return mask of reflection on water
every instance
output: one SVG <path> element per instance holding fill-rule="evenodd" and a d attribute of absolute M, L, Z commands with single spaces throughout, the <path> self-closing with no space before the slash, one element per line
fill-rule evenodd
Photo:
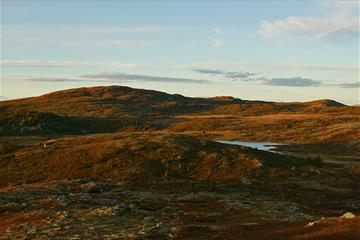
<path fill-rule="evenodd" d="M 285 145 L 283 144 L 268 142 L 257 142 L 235 141 L 216 141 L 216 142 L 233 145 L 237 145 L 254 148 L 274 153 L 286 154 L 305 158 L 308 157 L 314 157 L 321 156 L 322 160 L 326 163 L 341 164 L 346 167 L 360 167 L 360 161 L 357 161 L 343 160 L 342 156 L 337 155 L 317 154 L 306 154 L 286 152 L 281 152 L 277 151 L 276 146 L 281 145 Z"/>
<path fill-rule="evenodd" d="M 276 149 L 276 145 L 283 145 L 278 143 L 264 142 L 254 142 L 236 141 L 217 141 L 217 142 L 226 144 L 235 145 L 239 145 L 247 147 L 255 148 L 257 149 L 275 153 L 280 153 L 274 149 Z"/>

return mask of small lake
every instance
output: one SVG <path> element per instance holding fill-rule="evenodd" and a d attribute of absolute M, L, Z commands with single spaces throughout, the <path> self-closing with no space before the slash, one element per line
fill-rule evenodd
<path fill-rule="evenodd" d="M 267 142 L 255 142 L 237 141 L 215 141 L 217 142 L 225 144 L 236 145 L 238 145 L 252 148 L 260 150 L 262 150 L 275 153 L 279 153 L 280 152 L 276 151 L 276 146 L 279 145 L 283 145 L 283 144 Z"/>
<path fill-rule="evenodd" d="M 256 149 L 270 152 L 274 153 L 285 154 L 301 157 L 315 157 L 320 155 L 325 163 L 341 164 L 347 167 L 354 167 L 352 166 L 360 167 L 360 161 L 340 160 L 342 159 L 337 156 L 339 155 L 328 155 L 314 154 L 314 156 L 310 155 L 305 155 L 297 153 L 286 152 L 281 152 L 277 150 L 277 146 L 282 145 L 286 145 L 284 144 L 268 142 L 258 142 L 236 141 L 215 141 L 217 142 L 225 144 L 234 145 L 238 145 L 252 148 Z"/>

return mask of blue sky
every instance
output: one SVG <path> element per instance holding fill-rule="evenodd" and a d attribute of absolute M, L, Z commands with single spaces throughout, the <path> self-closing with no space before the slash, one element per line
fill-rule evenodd
<path fill-rule="evenodd" d="M 10 1 L 1 1 L 1 98 L 8 99 L 39 95 L 51 91 L 75 87 L 106 85 L 121 85 L 158 90 L 190 96 L 201 96 L 230 95 L 245 99 L 257 99 L 273 101 L 305 101 L 323 98 L 329 98 L 350 104 L 359 104 L 359 2 L 349 0 L 297 1 L 102 1 Z"/>

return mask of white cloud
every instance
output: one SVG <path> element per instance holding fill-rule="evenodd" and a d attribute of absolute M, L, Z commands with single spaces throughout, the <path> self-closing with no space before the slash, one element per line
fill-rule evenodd
<path fill-rule="evenodd" d="M 333 71 L 355 72 L 359 72 L 360 68 L 358 67 L 335 65 L 330 65 L 295 63 L 280 63 L 268 64 L 248 62 L 240 62 L 224 60 L 195 62 L 193 63 L 184 64 L 171 62 L 162 63 L 146 64 L 119 62 L 101 62 L 79 61 L 64 61 L 42 60 L 34 60 L 19 59 L 15 60 L 0 60 L 0 66 L 25 67 L 82 67 L 80 66 L 89 67 L 121 68 L 162 68 L 166 69 L 185 68 L 225 68 L 230 67 L 235 69 L 240 68 L 250 68 L 257 69 L 261 68 L 278 69 L 312 70 Z"/>
<path fill-rule="evenodd" d="M 119 81 L 127 81 L 134 82 L 132 81 L 153 82 L 169 82 L 188 83 L 196 83 L 198 84 L 211 83 L 210 81 L 206 80 L 200 80 L 188 78 L 174 77 L 164 77 L 160 76 L 144 75 L 135 74 L 117 73 L 98 73 L 96 74 L 89 74 L 81 76 L 79 77 L 90 79 L 102 80 L 114 82 Z"/>
<path fill-rule="evenodd" d="M 278 86 L 297 87 L 304 87 L 319 86 L 323 83 L 320 81 L 316 80 L 307 78 L 297 77 L 293 77 L 289 78 L 276 78 L 266 79 L 266 77 L 263 81 L 263 84 L 273 86 Z"/>
<path fill-rule="evenodd" d="M 234 63 L 233 66 L 243 67 L 258 68 L 282 69 L 286 69 L 305 70 L 315 70 L 336 71 L 340 71 L 359 72 L 360 68 L 354 67 L 345 66 L 329 65 L 304 64 L 298 63 L 293 63 L 295 64 L 289 63 L 270 64 L 254 63 Z"/>
<path fill-rule="evenodd" d="M 211 29 L 213 30 L 212 31 L 216 34 L 219 35 L 223 35 L 224 34 L 222 29 L 218 28 L 219 27 L 215 27 Z"/>
<path fill-rule="evenodd" d="M 294 63 L 266 63 L 244 62 L 240 62 L 225 60 L 220 60 L 216 61 L 209 61 L 199 62 L 191 64 L 183 64 L 185 65 L 177 64 L 173 67 L 194 68 L 224 68 L 242 69 L 246 68 L 259 69 L 283 69 L 288 70 L 286 69 L 295 70 L 310 70 L 333 71 L 356 72 L 360 72 L 360 67 L 345 66 L 337 65 L 314 64 Z"/>
<path fill-rule="evenodd" d="M 150 33 L 161 32 L 166 30 L 165 28 L 157 27 L 105 27 L 103 28 L 96 28 L 92 29 L 84 30 L 84 32 L 99 33 Z"/>
<path fill-rule="evenodd" d="M 12 66 L 33 67 L 109 67 L 130 68 L 134 68 L 138 67 L 138 65 L 133 63 L 111 62 L 98 62 L 76 61 L 63 61 L 41 60 L 1 60 L 0 63 L 1 66 Z"/>
<path fill-rule="evenodd" d="M 335 84 L 335 86 L 338 86 L 344 88 L 360 88 L 360 82 L 358 81 L 359 82 L 345 83 Z"/>
<path fill-rule="evenodd" d="M 360 4 L 359 0 L 331 0 L 333 1 L 326 0 L 322 0 L 320 3 L 321 7 L 323 7 L 330 17 L 331 16 L 340 17 L 357 16 L 359 15 L 360 5 Z"/>
<path fill-rule="evenodd" d="M 211 38 L 211 46 L 214 48 L 222 48 L 224 45 L 222 39 L 217 38 L 213 38 L 212 40 Z"/>
<path fill-rule="evenodd" d="M 55 82 L 53 83 L 60 82 L 78 82 L 85 81 L 82 79 L 70 78 L 66 78 L 52 77 L 48 76 L 50 77 L 43 77 L 29 78 L 23 79 L 27 81 L 38 82 Z"/>
<path fill-rule="evenodd" d="M 112 83 L 151 82 L 177 83 L 181 83 L 208 84 L 213 83 L 208 80 L 197 79 L 182 77 L 172 77 L 158 76 L 148 75 L 132 74 L 113 72 L 103 72 L 101 73 L 89 74 L 85 74 L 80 76 L 63 74 L 44 74 L 38 75 L 30 74 L 3 74 L 2 79 L 13 80 L 27 81 L 34 82 L 50 82 L 54 83 L 71 82 L 77 83 L 94 82 L 103 84 L 104 83 Z"/>
<path fill-rule="evenodd" d="M 234 80 L 244 79 L 248 79 L 248 78 L 257 74 L 257 73 L 248 72 L 242 71 L 234 71 L 228 72 L 230 71 L 224 71 L 216 69 L 202 69 L 196 68 L 192 71 L 199 73 L 213 75 L 221 75 Z"/>
<path fill-rule="evenodd" d="M 301 37 L 306 39 L 326 37 L 336 37 L 342 39 L 350 39 L 358 35 L 359 31 L 359 26 L 355 18 L 335 18 L 323 19 L 312 17 L 290 17 L 284 20 L 272 21 L 274 22 L 266 21 L 262 22 L 259 32 L 262 36 L 266 38 L 279 39 L 293 37 Z"/>
<path fill-rule="evenodd" d="M 123 48 L 143 48 L 148 47 L 148 44 L 141 40 L 113 40 L 112 43 L 114 45 Z"/>
<path fill-rule="evenodd" d="M 142 36 L 147 36 L 156 33 L 170 30 L 173 28 L 151 27 L 139 27 L 135 28 L 123 27 L 93 27 L 70 25 L 64 25 L 60 24 L 55 27 L 49 24 L 37 25 L 26 24 L 22 25 L 14 24 L 7 24 L 3 26 L 2 33 L 2 40 L 4 45 L 12 45 L 16 44 L 17 46 L 34 45 L 42 46 L 47 45 L 53 45 L 65 47 L 80 48 L 90 48 L 94 47 L 99 48 L 113 47 L 112 40 L 119 41 L 134 35 L 138 34 Z M 138 46 L 149 45 L 139 40 L 134 43 Z"/>
<path fill-rule="evenodd" d="M 271 21 L 263 21 L 260 25 L 259 33 L 265 38 L 272 39 L 280 39 L 297 38 L 306 39 L 327 38 L 345 40 L 349 40 L 358 39 L 360 31 L 359 20 L 359 1 L 326 1 L 322 2 L 323 8 L 327 14 L 327 16 L 323 18 L 315 17 L 295 16 L 291 16 L 286 19 Z"/>
<path fill-rule="evenodd" d="M 259 81 L 260 84 L 272 86 L 276 86 L 295 87 L 328 87 L 347 88 L 360 88 L 360 82 L 352 82 L 342 83 L 328 84 L 323 81 L 313 79 L 309 78 L 298 77 L 280 78 L 267 78 L 263 77 L 258 79 L 254 79 L 254 83 L 255 82 Z"/>

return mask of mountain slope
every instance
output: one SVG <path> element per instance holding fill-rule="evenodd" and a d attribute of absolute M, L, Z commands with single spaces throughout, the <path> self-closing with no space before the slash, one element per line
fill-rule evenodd
<path fill-rule="evenodd" d="M 0 102 L 0 108 L 4 115 L 10 114 L 17 111 L 24 111 L 51 112 L 63 116 L 101 117 L 102 118 L 145 116 L 169 115 L 209 111 L 213 110 L 220 106 L 230 106 L 232 107 L 241 106 L 238 110 L 251 112 L 265 108 L 269 111 L 273 112 L 297 110 L 306 110 L 310 108 L 342 107 L 346 106 L 333 100 L 324 100 L 302 103 L 279 103 L 259 101 L 247 101 L 231 97 L 197 98 L 191 98 L 176 94 L 169 94 L 151 90 L 135 89 L 127 87 L 117 86 L 111 86 L 107 87 L 79 88 L 55 92 L 36 97 L 14 100 Z"/>
<path fill-rule="evenodd" d="M 255 150 L 243 147 L 228 145 L 182 135 L 166 135 L 138 133 L 118 133 L 116 134 L 101 134 L 86 136 L 61 138 L 36 142 L 32 141 L 31 145 L 14 147 L 9 146 L 0 153 L 0 185 L 28 183 L 35 182 L 46 182 L 52 180 L 86 178 L 119 180 L 143 183 L 168 179 L 209 181 L 207 180 L 219 180 L 223 181 L 252 179 L 277 172 L 287 175 L 290 168 L 295 166 L 300 168 L 320 164 L 316 159 L 307 161 L 293 157 Z"/>
<path fill-rule="evenodd" d="M 228 101 L 223 101 L 215 99 L 189 98 L 176 94 L 173 95 L 157 91 L 138 89 L 134 89 L 127 87 L 116 86 L 104 87 L 82 88 L 61 91 L 48 94 L 42 96 L 8 101 L 4 101 L 0 102 L 0 108 L 4 114 L 22 110 L 33 111 L 50 112 L 64 116 L 73 116 L 111 118 L 118 117 L 138 117 L 164 115 L 195 112 L 205 110 L 221 104 L 225 104 L 230 102 L 237 103 L 242 101 L 238 99 L 231 99 Z"/>
<path fill-rule="evenodd" d="M 0 102 L 0 135 L 27 135 L 52 134 L 58 135 L 124 131 L 165 130 L 173 133 L 180 132 L 186 132 L 190 135 L 208 134 L 212 137 L 226 139 L 258 140 L 303 143 L 310 142 L 339 141 L 352 141 L 360 138 L 360 107 L 352 106 L 347 106 L 329 99 L 306 102 L 296 102 L 284 103 L 243 100 L 227 96 L 208 98 L 192 98 L 150 90 L 136 89 L 119 86 L 83 88 L 65 90 L 47 94 L 43 96 Z"/>

